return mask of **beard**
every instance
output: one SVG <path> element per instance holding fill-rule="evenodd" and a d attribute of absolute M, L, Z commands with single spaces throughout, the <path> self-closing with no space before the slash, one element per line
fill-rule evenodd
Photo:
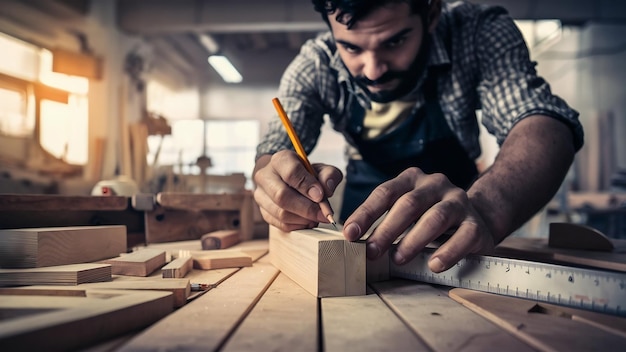
<path fill-rule="evenodd" d="M 357 84 L 367 92 L 371 100 L 380 103 L 387 103 L 397 99 L 407 94 L 414 88 L 417 81 L 422 73 L 426 68 L 428 60 L 429 46 L 429 40 L 424 40 L 423 44 L 415 58 L 408 69 L 400 71 L 392 70 L 385 72 L 378 80 L 371 80 L 363 75 L 354 77 Z M 381 90 L 377 92 L 371 92 L 368 88 L 368 86 L 382 85 L 393 80 L 399 80 L 399 84 L 395 88 L 388 90 Z"/>

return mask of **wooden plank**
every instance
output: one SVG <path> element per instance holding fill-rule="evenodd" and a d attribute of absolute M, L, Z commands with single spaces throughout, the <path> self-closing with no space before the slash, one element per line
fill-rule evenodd
<path fill-rule="evenodd" d="M 102 211 L 109 210 L 125 210 L 128 206 L 128 198 L 119 196 L 76 196 L 54 195 L 24 195 L 4 194 L 0 196 L 0 211 L 33 211 L 37 212 L 50 211 L 55 211 L 61 209 L 65 211 L 77 211 L 98 210 Z"/>
<path fill-rule="evenodd" d="M 162 318 L 172 311 L 171 293 L 155 291 L 134 291 L 98 290 L 84 290 L 82 296 L 1 296 L 0 301 L 0 314 L 3 318 L 0 322 L 0 350 L 6 351 L 29 350 L 74 350 L 86 347 L 94 343 L 145 327 Z"/>
<path fill-rule="evenodd" d="M 242 206 L 245 194 L 204 194 L 182 193 L 175 193 L 161 192 L 156 195 L 156 200 L 158 204 L 164 208 L 195 211 L 206 210 L 240 210 Z"/>
<path fill-rule="evenodd" d="M 76 226 L 74 227 L 59 227 L 12 229 L 0 230 L 0 266 L 7 268 L 22 268 L 52 266 L 91 262 L 114 257 L 126 251 L 127 239 L 125 226 Z"/>
<path fill-rule="evenodd" d="M 509 237 L 499 244 L 496 248 L 494 255 L 525 260 L 532 260 L 550 263 L 568 265 L 581 265 L 595 268 L 626 272 L 626 253 L 624 253 L 624 241 L 614 240 L 616 247 L 615 252 L 593 251 L 553 248 L 548 245 L 548 239 L 544 238 L 531 238 Z"/>
<path fill-rule="evenodd" d="M 331 352 L 336 351 L 430 351 L 430 348 L 426 345 L 393 313 L 377 295 L 370 293 L 362 296 L 340 297 L 329 297 L 321 299 L 322 338 L 324 345 L 323 351 Z M 366 336 L 375 338 L 364 338 Z"/>
<path fill-rule="evenodd" d="M 237 230 L 221 230 L 208 233 L 200 237 L 201 246 L 203 250 L 224 249 L 231 247 L 241 241 L 239 231 Z"/>
<path fill-rule="evenodd" d="M 225 345 L 222 351 L 319 351 L 318 340 L 318 300 L 285 275 L 280 273 L 272 284 Z"/>
<path fill-rule="evenodd" d="M 270 255 L 272 263 L 284 273 L 314 296 L 321 297 L 355 295 L 365 295 L 366 266 L 365 261 L 365 244 L 346 241 L 340 232 L 317 229 L 298 230 L 286 233 L 274 227 L 270 227 Z"/>
<path fill-rule="evenodd" d="M 165 264 L 165 251 L 161 250 L 144 248 L 132 253 L 124 254 L 116 258 L 102 261 L 102 263 L 112 264 L 112 273 L 118 275 L 141 276 L 146 277 Z"/>
<path fill-rule="evenodd" d="M 100 289 L 115 290 L 151 290 L 172 292 L 173 307 L 177 308 L 185 305 L 190 294 L 190 284 L 189 279 L 172 279 L 168 280 L 145 278 L 135 278 L 129 279 L 119 276 L 115 276 L 111 281 L 92 283 L 86 283 L 75 286 L 27 286 L 4 288 L 0 288 L 0 294 L 13 295 L 34 295 L 57 296 L 74 296 L 83 295 L 86 290 Z"/>
<path fill-rule="evenodd" d="M 185 258 L 177 258 L 172 261 L 163 267 L 162 268 L 162 278 L 182 278 L 186 276 L 188 272 L 190 272 L 193 268 L 193 261 L 191 257 Z"/>
<path fill-rule="evenodd" d="M 430 285 L 403 280 L 395 279 L 391 281 L 375 283 L 371 285 L 392 310 L 427 344 L 435 351 L 480 351 L 495 350 L 518 351 L 532 351 L 533 349 L 500 328 L 460 305 L 446 296 L 445 292 L 437 289 Z"/>
<path fill-rule="evenodd" d="M 112 270 L 111 265 L 86 263 L 87 264 L 72 264 L 66 265 L 34 268 L 14 269 L 0 269 L 0 286 L 31 285 L 75 285 L 83 283 L 108 281 L 111 280 L 111 274 Z"/>
<path fill-rule="evenodd" d="M 219 285 L 217 289 L 210 290 L 142 332 L 128 343 L 121 347 L 118 351 L 158 350 L 198 350 L 211 351 L 218 350 L 223 346 L 227 339 L 246 316 L 264 293 L 278 274 L 278 270 L 268 263 L 263 261 L 255 263 L 252 267 L 243 268 L 230 278 Z"/>
<path fill-rule="evenodd" d="M 622 350 L 626 342 L 626 338 L 622 336 L 584 322 L 572 319 L 565 315 L 559 314 L 560 307 L 556 308 L 556 314 L 543 314 L 541 308 L 547 305 L 528 300 L 463 289 L 455 288 L 450 291 L 450 297 L 482 316 L 491 321 L 536 349 L 547 351 L 581 351 L 600 350 L 605 351 Z"/>

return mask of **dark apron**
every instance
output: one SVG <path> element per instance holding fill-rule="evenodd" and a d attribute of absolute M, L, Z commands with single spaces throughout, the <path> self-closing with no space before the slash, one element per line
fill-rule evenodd
<path fill-rule="evenodd" d="M 361 135 L 365 112 L 355 99 L 352 105 L 348 130 L 363 160 L 349 159 L 346 172 L 346 183 L 340 217 L 342 223 L 361 204 L 378 185 L 395 177 L 404 170 L 411 167 L 418 167 L 425 173 L 444 173 L 452 183 L 461 188 L 467 189 L 478 175 L 475 163 L 469 157 L 456 136 L 449 127 L 444 116 L 437 98 L 437 89 L 436 78 L 425 81 L 425 103 L 421 108 L 417 109 L 404 121 L 390 132 L 372 139 L 363 139 Z"/>

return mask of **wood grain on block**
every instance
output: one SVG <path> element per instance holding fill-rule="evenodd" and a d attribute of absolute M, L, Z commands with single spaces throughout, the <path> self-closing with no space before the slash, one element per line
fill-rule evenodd
<path fill-rule="evenodd" d="M 193 261 L 191 257 L 186 258 L 177 258 L 173 260 L 162 268 L 162 278 L 183 278 L 189 272 L 193 269 Z"/>
<path fill-rule="evenodd" d="M 193 259 L 193 267 L 196 269 L 206 270 L 217 269 L 230 268 L 247 267 L 252 266 L 252 257 L 244 252 L 236 250 L 211 250 L 207 251 L 193 251 L 189 253 Z"/>
<path fill-rule="evenodd" d="M 29 350 L 77 350 L 114 337 L 144 328 L 164 317 L 172 311 L 172 294 L 168 292 L 124 290 L 125 291 L 88 289 L 79 296 L 40 296 L 6 295 L 0 296 L 0 314 L 3 318 L 0 322 L 0 350 L 6 351 Z"/>
<path fill-rule="evenodd" d="M 456 288 L 449 292 L 450 297 L 512 334 L 536 349 L 544 351 L 587 351 L 591 350 L 610 351 L 623 349 L 624 341 L 623 332 L 614 332 L 588 322 L 575 318 L 576 314 L 566 312 L 560 307 L 524 299 L 464 289 Z M 596 313 L 596 317 L 602 315 Z"/>
<path fill-rule="evenodd" d="M 115 257 L 126 251 L 127 243 L 126 226 L 88 226 L 33 228 L 0 230 L 0 267 L 11 268 L 30 268 L 92 262 Z"/>
<path fill-rule="evenodd" d="M 200 237 L 201 246 L 203 250 L 224 249 L 231 247 L 240 242 L 240 235 L 238 230 L 222 230 L 210 232 Z"/>
<path fill-rule="evenodd" d="M 116 258 L 102 261 L 104 263 L 111 264 L 112 268 L 112 273 L 118 275 L 140 276 L 144 277 L 149 275 L 165 264 L 165 250 L 149 249 L 141 249 L 135 252 L 124 254 Z"/>
<path fill-rule="evenodd" d="M 111 265 L 103 264 L 85 263 L 87 264 L 74 264 L 35 268 L 11 269 L 0 269 L 0 286 L 31 285 L 76 285 L 84 283 L 108 281 L 112 279 L 112 269 Z"/>
<path fill-rule="evenodd" d="M 313 295 L 319 297 L 355 295 L 365 295 L 366 278 L 365 247 L 364 243 L 346 241 L 340 232 L 323 229 L 310 229 L 288 232 L 284 232 L 274 227 L 270 227 L 270 256 L 272 264 Z"/>

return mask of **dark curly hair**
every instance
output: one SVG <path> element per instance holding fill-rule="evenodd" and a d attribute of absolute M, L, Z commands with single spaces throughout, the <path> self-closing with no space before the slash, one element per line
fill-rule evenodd
<path fill-rule="evenodd" d="M 426 17 L 431 0 L 312 0 L 315 10 L 321 14 L 325 22 L 329 24 L 328 15 L 336 15 L 335 19 L 339 22 L 350 28 L 361 19 L 373 11 L 387 4 L 394 3 L 405 3 L 409 4 L 413 14 L 419 14 L 424 18 Z"/>

